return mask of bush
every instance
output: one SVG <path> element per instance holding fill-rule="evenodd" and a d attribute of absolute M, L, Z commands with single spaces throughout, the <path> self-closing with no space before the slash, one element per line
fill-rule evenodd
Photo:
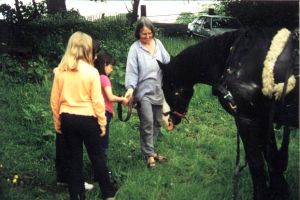
<path fill-rule="evenodd" d="M 28 46 L 32 48 L 32 54 L 26 56 L 26 58 L 15 55 L 4 54 L 0 55 L 0 72 L 2 77 L 14 83 L 39 83 L 48 78 L 52 74 L 51 70 L 58 65 L 64 53 L 70 35 L 76 31 L 81 31 L 91 35 L 93 39 L 101 41 L 101 48 L 113 54 L 117 61 L 115 68 L 115 74 L 112 78 L 113 83 L 122 87 L 123 87 L 124 83 L 123 79 L 124 75 L 125 67 L 126 60 L 128 49 L 131 44 L 135 39 L 133 36 L 133 31 L 129 25 L 125 17 L 119 16 L 121 17 L 112 18 L 108 17 L 94 21 L 88 21 L 76 11 L 73 10 L 57 14 L 48 15 L 32 21 L 25 25 L 20 25 L 5 23 L 5 25 L 11 34 L 12 41 L 18 41 L 17 44 L 11 43 L 7 45 Z M 113 41 L 121 41 L 119 42 L 111 42 Z"/>
<path fill-rule="evenodd" d="M 48 17 L 33 21 L 26 26 L 22 27 L 30 40 L 33 41 L 33 47 L 34 53 L 46 58 L 52 68 L 57 66 L 64 52 L 68 39 L 72 33 L 77 31 L 81 31 L 86 33 L 92 36 L 92 38 L 103 41 L 104 40 L 119 40 L 126 41 L 124 40 L 127 36 L 129 31 L 126 20 L 122 19 L 108 20 L 110 19 L 104 19 L 93 22 L 85 20 L 82 16 L 77 16 L 72 12 L 68 14 L 67 13 L 59 15 L 52 15 Z"/>
<path fill-rule="evenodd" d="M 50 70 L 48 66 L 48 63 L 43 57 L 39 56 L 26 61 L 18 59 L 16 56 L 11 56 L 7 54 L 4 54 L 0 55 L 0 76 L 4 79 L 10 82 L 15 83 L 40 83 L 43 81 L 48 79 L 50 75 Z"/>
<path fill-rule="evenodd" d="M 183 12 L 183 14 L 182 12 L 176 20 L 176 23 L 185 24 L 187 24 L 193 21 L 197 16 L 195 14 L 188 12 Z"/>

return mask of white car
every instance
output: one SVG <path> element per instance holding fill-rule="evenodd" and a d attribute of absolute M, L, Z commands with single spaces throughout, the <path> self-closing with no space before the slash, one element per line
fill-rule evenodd
<path fill-rule="evenodd" d="M 240 29 L 242 26 L 238 19 L 233 17 L 224 16 L 216 15 L 202 15 L 194 20 L 190 23 L 188 25 L 188 34 L 192 36 L 193 35 L 199 36 L 205 38 L 218 35 L 223 33 Z"/>

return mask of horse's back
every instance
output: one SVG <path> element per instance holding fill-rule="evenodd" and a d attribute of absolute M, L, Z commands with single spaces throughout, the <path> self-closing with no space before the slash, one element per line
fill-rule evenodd
<path fill-rule="evenodd" d="M 272 109 L 271 102 L 275 99 L 275 114 L 274 119 L 278 124 L 299 127 L 299 82 L 298 80 L 299 74 L 295 74 L 299 68 L 299 47 L 297 43 L 297 39 L 293 39 L 289 31 L 285 29 L 277 29 L 251 29 L 244 31 L 234 44 L 230 55 L 228 59 L 228 68 L 224 75 L 223 82 L 233 95 L 241 115 L 249 116 L 249 118 L 262 118 L 271 114 L 268 110 Z M 269 93 L 264 93 L 264 87 L 271 88 Z M 276 41 L 276 38 L 282 39 L 285 41 Z M 269 70 L 265 69 L 269 66 Z M 287 36 L 283 34 L 288 33 Z M 280 89 L 277 91 L 276 87 Z"/>

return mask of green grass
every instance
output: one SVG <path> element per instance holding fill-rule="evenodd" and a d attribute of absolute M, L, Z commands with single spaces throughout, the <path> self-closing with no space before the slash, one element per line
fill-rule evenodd
<path fill-rule="evenodd" d="M 166 164 L 158 164 L 154 170 L 147 169 L 145 162 L 141 160 L 139 138 L 137 112 L 133 112 L 132 117 L 127 123 L 121 122 L 116 118 L 112 119 L 109 155 L 109 166 L 113 173 L 114 177 L 120 186 L 120 190 L 117 199 L 126 200 L 230 200 L 232 193 L 232 181 L 236 151 L 236 130 L 233 119 L 221 108 L 216 98 L 211 95 L 211 87 L 203 85 L 197 85 L 188 113 L 188 121 L 184 121 L 171 133 L 163 129 L 157 143 L 157 151 L 168 156 L 169 160 Z M 0 200 L 63 200 L 68 199 L 67 189 L 56 187 L 54 163 L 55 155 L 55 137 L 49 103 L 49 97 L 51 86 L 51 81 L 38 85 L 27 84 L 21 85 L 16 85 L 0 80 L 0 165 Z M 289 165 L 285 174 L 291 187 L 291 200 L 299 199 L 299 130 L 291 133 L 291 142 L 289 148 Z M 175 55 L 185 46 L 193 44 L 196 40 L 185 38 L 161 38 L 171 55 Z M 252 187 L 248 168 L 242 171 L 239 183 L 239 199 L 246 200 L 251 200 Z M 91 165 L 85 153 L 84 162 L 84 172 L 87 180 L 92 181 Z M 93 191 L 87 192 L 87 200 L 93 200 L 99 199 L 100 191 L 97 186 Z M 20 176 L 23 183 L 16 186 L 6 181 L 16 174 Z M 282 133 L 277 133 L 279 139 Z"/>

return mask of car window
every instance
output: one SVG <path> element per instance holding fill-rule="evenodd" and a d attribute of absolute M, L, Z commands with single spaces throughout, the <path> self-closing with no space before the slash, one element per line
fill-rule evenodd
<path fill-rule="evenodd" d="M 198 18 L 197 18 L 192 21 L 193 24 L 197 22 Z"/>
<path fill-rule="evenodd" d="M 210 28 L 210 18 L 205 18 L 203 26 L 205 28 Z"/>
<path fill-rule="evenodd" d="M 201 27 L 204 23 L 204 18 L 202 17 L 197 20 L 197 25 L 198 23 Z"/>
<path fill-rule="evenodd" d="M 212 21 L 212 28 L 225 28 L 238 29 L 240 28 L 240 24 L 237 19 L 231 18 L 213 18 Z"/>

